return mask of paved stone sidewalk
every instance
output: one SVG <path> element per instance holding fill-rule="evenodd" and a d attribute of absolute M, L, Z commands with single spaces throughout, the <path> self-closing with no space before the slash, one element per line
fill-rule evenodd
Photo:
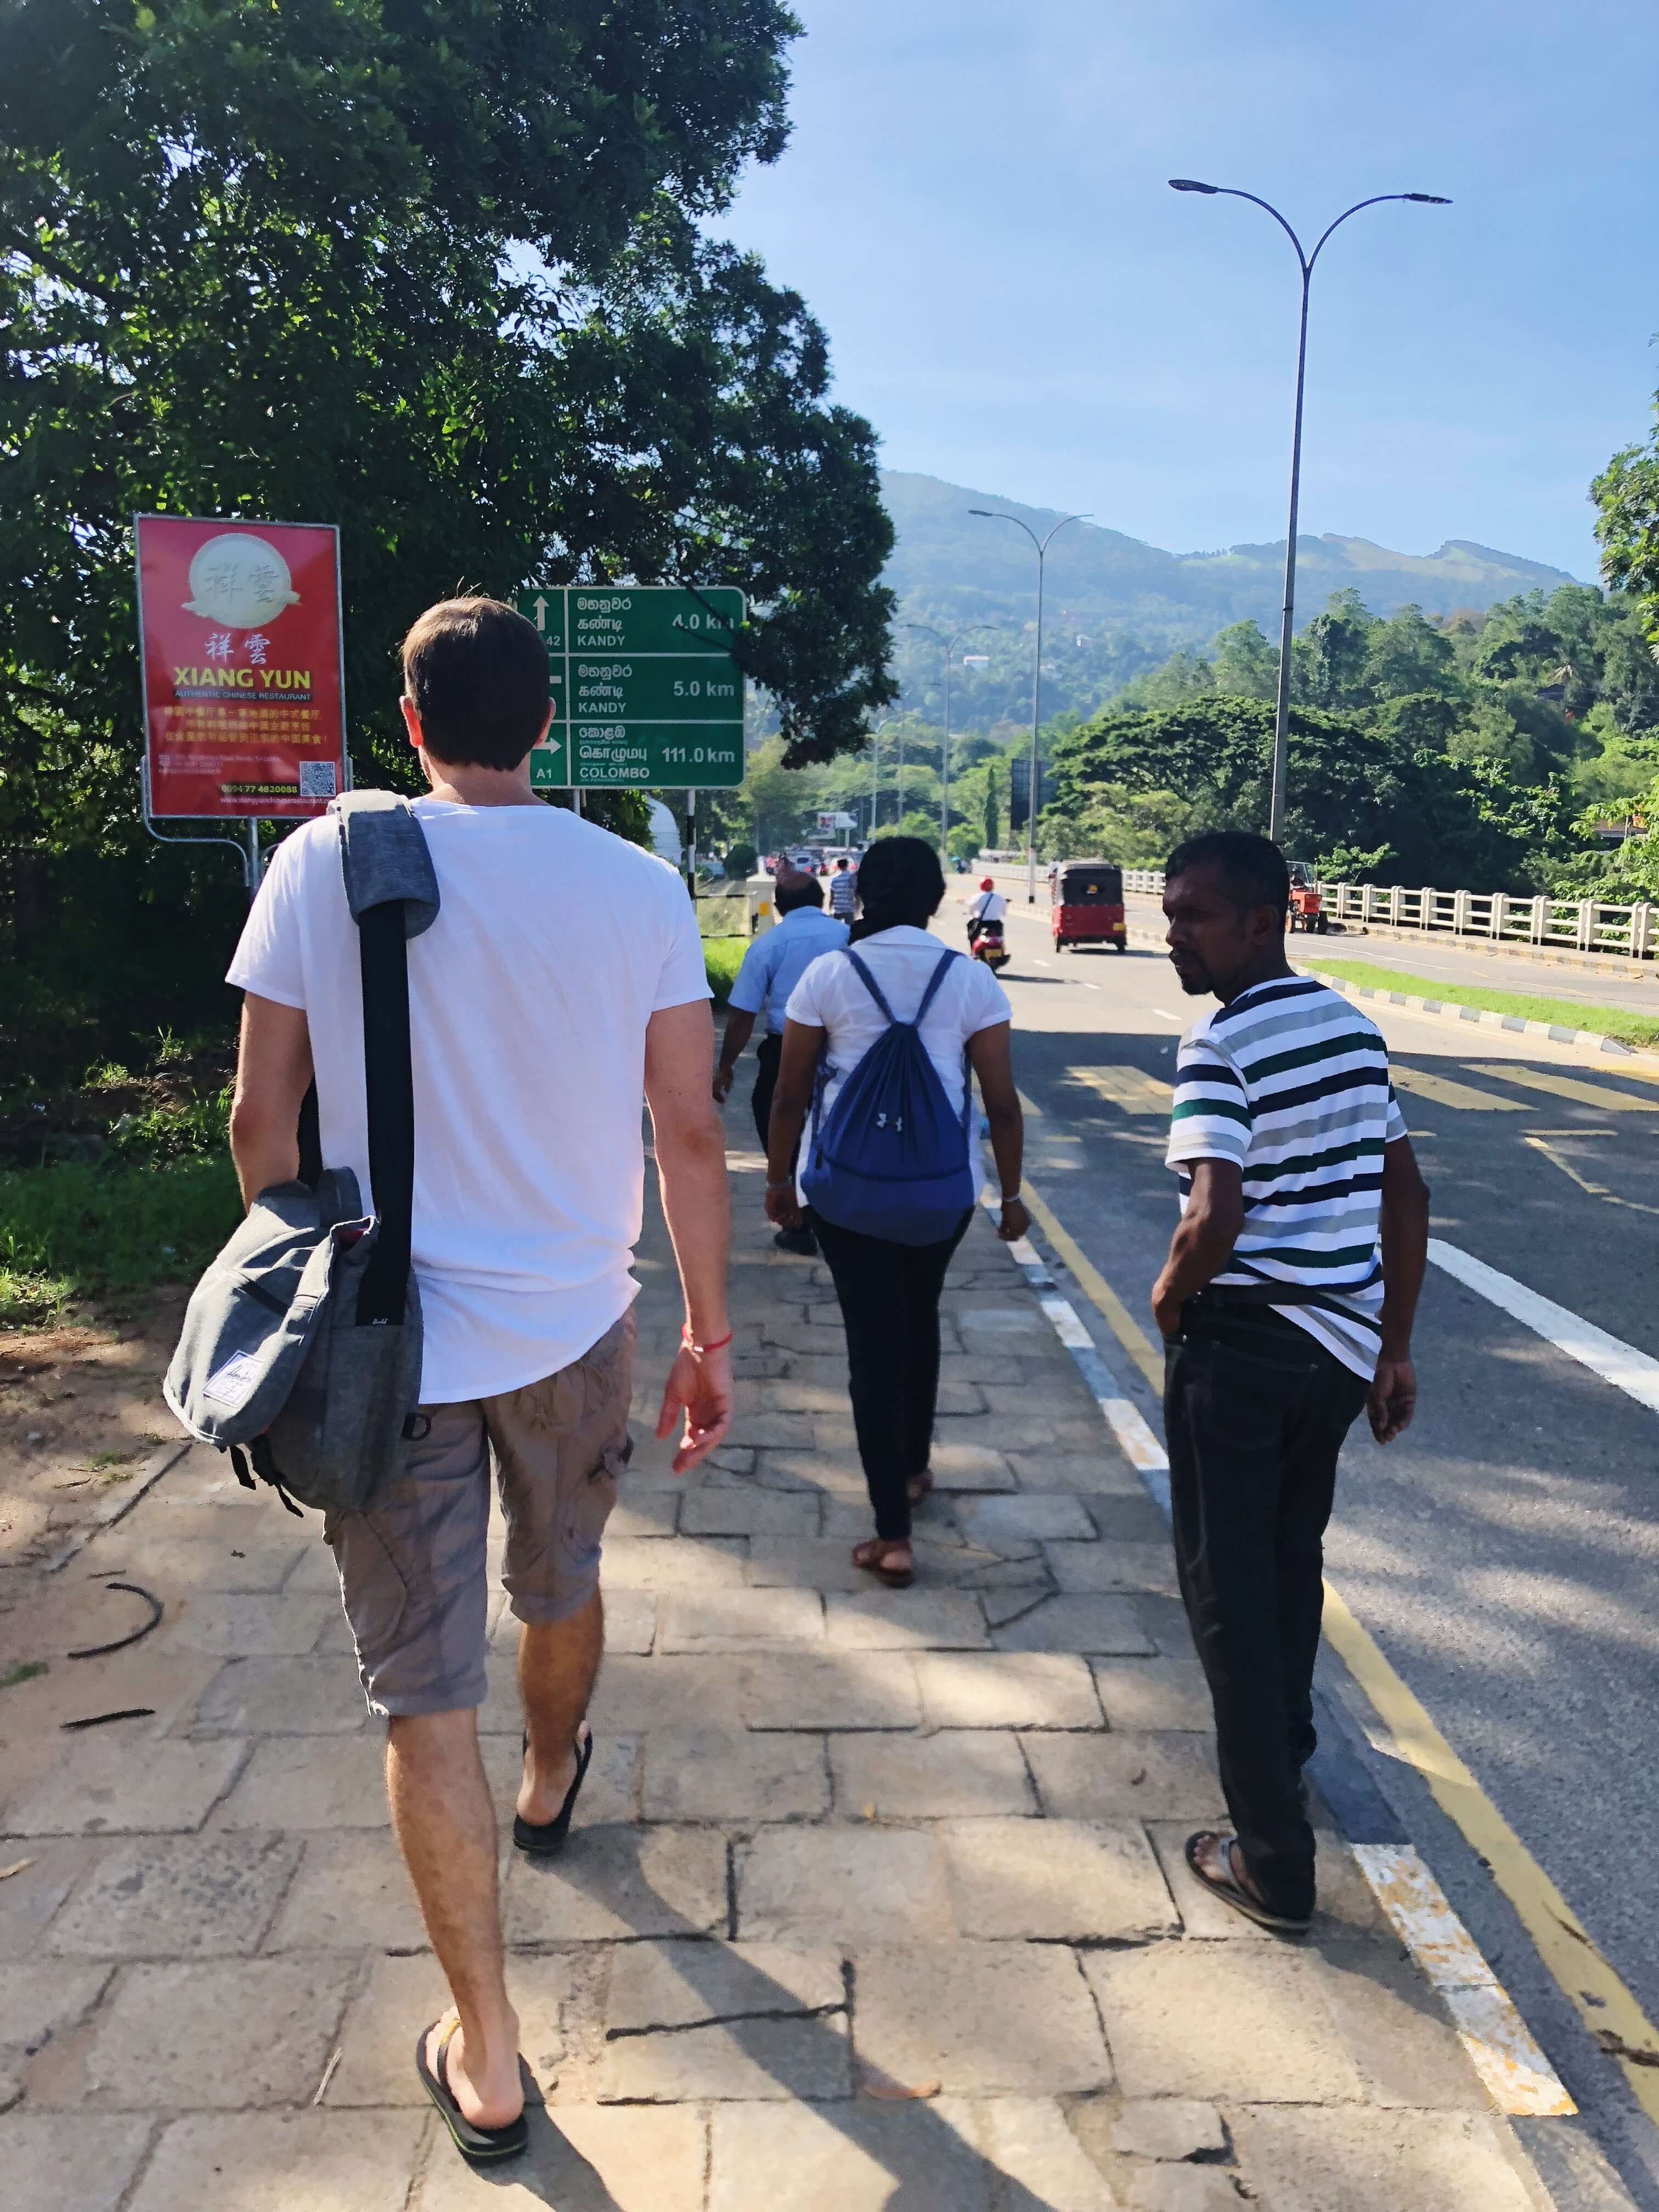
<path fill-rule="evenodd" d="M 915 1589 L 872 1589 L 847 1557 L 869 1524 L 851 1431 L 838 1312 L 822 1267 L 774 1254 L 759 1213 L 760 1160 L 736 1158 L 738 1413 L 729 1449 L 685 1483 L 642 1441 L 605 1554 L 611 1650 L 593 1716 L 599 1749 L 568 1857 L 545 1869 L 503 1851 L 512 1980 L 537 2099 L 530 2157 L 493 2181 L 465 2170 L 425 2106 L 410 2063 L 416 2032 L 440 2009 L 441 1987 L 390 1838 L 379 1766 L 317 1522 L 246 1498 L 213 1454 L 193 1452 L 60 1576 L 33 1623 L 45 1652 L 106 1639 L 140 1617 L 103 1579 L 134 1580 L 167 1601 L 164 1626 L 125 1655 L 62 1664 L 5 1692 L 0 1712 L 0 1866 L 32 1863 L 0 1882 L 0 2166 L 8 2212 L 436 2212 L 508 2203 L 586 2212 L 1536 2212 L 1540 2201 L 1439 2006 L 1390 1936 L 1343 1844 L 1322 1834 L 1322 1913 L 1307 1943 L 1281 1945 L 1198 1893 L 1181 1867 L 1181 1838 L 1218 1811 L 1203 1691 L 1174 1596 L 1164 1526 L 1010 1258 L 978 1219 L 949 1280 L 935 1494 L 920 1518 Z M 666 1243 L 654 1225 L 643 1255 L 639 1412 L 647 1421 L 678 1322 Z M 496 1597 L 485 1755 L 505 1812 L 518 1761 L 513 1622 Z M 132 1705 L 155 1716 L 64 1735 L 61 1720 Z"/>

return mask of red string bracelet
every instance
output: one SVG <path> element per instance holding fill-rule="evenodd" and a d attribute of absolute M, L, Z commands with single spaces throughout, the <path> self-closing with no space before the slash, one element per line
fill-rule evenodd
<path fill-rule="evenodd" d="M 682 1324 L 682 1343 L 699 1358 L 710 1352 L 725 1348 L 734 1340 L 734 1330 L 729 1330 L 725 1337 L 709 1344 L 699 1345 L 694 1341 L 688 1324 Z"/>

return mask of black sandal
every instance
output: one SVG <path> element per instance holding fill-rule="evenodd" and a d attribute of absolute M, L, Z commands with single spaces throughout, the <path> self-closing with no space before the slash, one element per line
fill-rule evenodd
<path fill-rule="evenodd" d="M 1255 1897 L 1239 1880 L 1234 1869 L 1233 1853 L 1237 1839 L 1234 1834 L 1200 1830 L 1188 1838 L 1184 1848 L 1185 1861 L 1194 1879 L 1207 1891 L 1260 1926 L 1279 1934 L 1293 1936 L 1307 1934 L 1311 1925 L 1311 1916 L 1299 1919 L 1277 1913 Z M 1206 1846 L 1216 1844 L 1225 1875 L 1212 1875 L 1200 1862 Z"/>
<path fill-rule="evenodd" d="M 461 2110 L 448 2080 L 447 2055 L 459 2025 L 459 2018 L 451 2026 L 438 2046 L 435 2069 L 427 2061 L 426 2046 L 436 2021 L 422 2033 L 416 2047 L 416 2062 L 418 2076 L 447 2126 L 458 2151 L 471 2164 L 486 2164 L 519 2155 L 528 2147 L 528 2120 L 523 2111 L 514 2121 L 497 2128 L 486 2128 L 469 2121 Z"/>
<path fill-rule="evenodd" d="M 591 1729 L 577 1747 L 577 1771 L 557 1815 L 550 1823 L 531 1823 L 515 1812 L 513 1826 L 514 1845 L 528 1855 L 548 1856 L 558 1855 L 565 1846 L 576 1801 L 592 1756 L 593 1739 Z M 528 1749 L 527 1731 L 523 1737 L 523 1748 Z"/>

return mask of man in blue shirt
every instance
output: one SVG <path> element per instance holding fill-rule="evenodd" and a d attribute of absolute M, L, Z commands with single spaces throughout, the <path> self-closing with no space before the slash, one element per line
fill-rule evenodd
<path fill-rule="evenodd" d="M 847 924 L 823 914 L 823 889 L 817 878 L 804 872 L 780 868 L 774 887 L 779 921 L 750 945 L 732 989 L 720 1060 L 713 1079 L 714 1098 L 723 1106 L 729 1094 L 736 1065 L 762 1012 L 768 1016 L 768 1032 L 757 1049 L 757 1069 L 751 1104 L 761 1148 L 766 1150 L 771 1103 L 781 1054 L 785 1006 L 800 975 L 820 954 L 845 946 L 849 937 Z M 778 1249 L 808 1256 L 817 1249 L 809 1224 L 779 1231 L 774 1241 Z"/>

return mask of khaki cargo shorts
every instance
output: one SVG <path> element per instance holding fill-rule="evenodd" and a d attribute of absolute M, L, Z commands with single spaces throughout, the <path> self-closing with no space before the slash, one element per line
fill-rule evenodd
<path fill-rule="evenodd" d="M 381 1492 L 369 1511 L 331 1514 L 325 1519 L 369 1710 L 383 1717 L 412 1716 L 478 1706 L 486 1696 L 487 1547 L 492 1458 L 507 1528 L 502 1580 L 514 1615 L 526 1623 L 556 1622 L 580 1611 L 599 1588 L 602 1536 L 632 1447 L 627 1431 L 635 1325 L 630 1310 L 579 1359 L 547 1378 L 489 1399 L 421 1407 L 427 1429 L 411 1446 L 408 1473 Z"/>

